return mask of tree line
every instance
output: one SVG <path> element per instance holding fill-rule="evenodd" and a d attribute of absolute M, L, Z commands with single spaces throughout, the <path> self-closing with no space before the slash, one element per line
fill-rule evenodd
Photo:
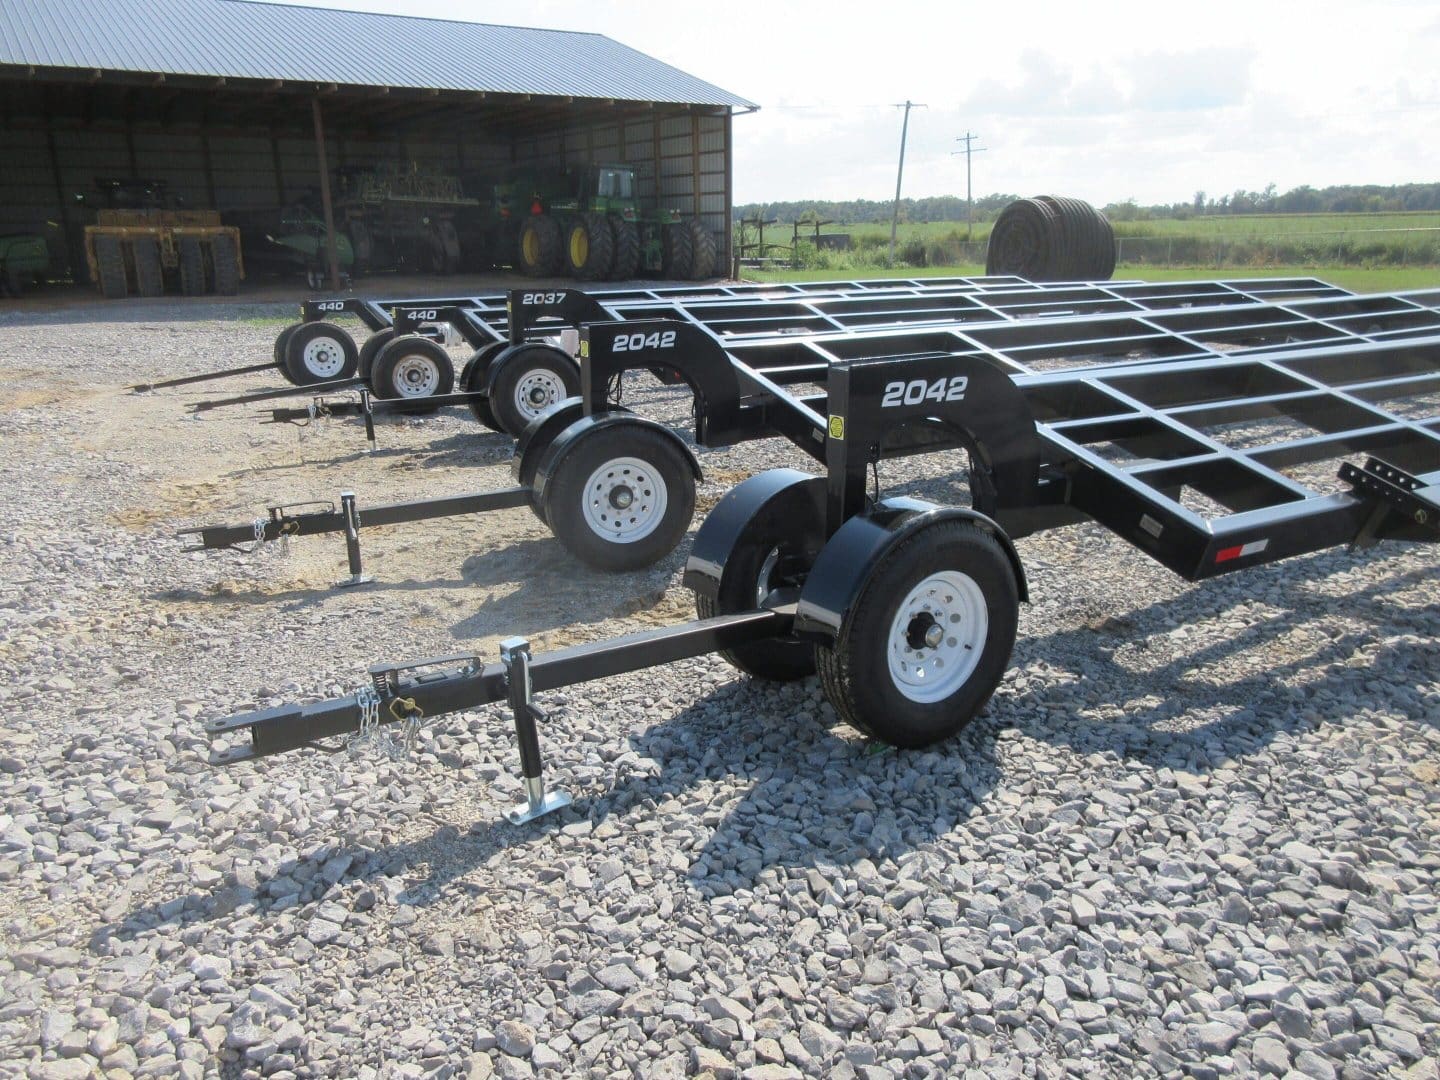
<path fill-rule="evenodd" d="M 1272 213 L 1350 213 L 1440 210 L 1440 183 L 1418 183 L 1399 185 L 1343 185 L 1315 188 L 1305 184 L 1280 194 L 1273 183 L 1261 191 L 1239 190 L 1216 198 L 1198 190 L 1189 201 L 1145 206 L 1131 199 L 1109 203 L 1102 209 L 1111 219 L 1117 221 Z M 840 201 L 811 200 L 745 204 L 734 207 L 734 219 L 790 222 L 820 220 L 848 224 L 890 222 L 893 202 L 859 199 Z M 901 199 L 900 220 L 910 222 L 966 221 L 966 201 L 957 195 Z M 995 193 L 974 199 L 973 218 L 976 222 L 993 221 L 1002 209 L 1020 196 Z"/>

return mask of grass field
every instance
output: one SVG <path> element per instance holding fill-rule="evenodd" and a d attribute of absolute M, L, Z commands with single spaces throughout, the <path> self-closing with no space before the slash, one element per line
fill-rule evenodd
<path fill-rule="evenodd" d="M 1390 292 L 1427 288 L 1440 288 L 1440 268 L 1367 268 L 1340 266 L 1336 267 L 1285 267 L 1208 269 L 1145 267 L 1121 268 L 1116 271 L 1116 280 L 1171 281 L 1205 280 L 1287 276 L 1312 277 L 1361 293 Z M 979 276 L 984 274 L 984 267 L 979 265 L 966 266 L 860 270 L 748 270 L 743 273 L 745 280 L 764 282 L 815 280 L 860 280 L 895 277 Z"/>

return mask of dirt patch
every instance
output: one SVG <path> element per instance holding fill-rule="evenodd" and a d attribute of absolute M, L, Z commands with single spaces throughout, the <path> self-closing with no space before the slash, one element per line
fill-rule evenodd
<path fill-rule="evenodd" d="M 147 531 L 158 523 L 203 512 L 212 508 L 219 502 L 220 483 L 206 479 L 205 481 L 182 481 L 164 486 L 146 503 L 113 511 L 108 517 L 111 522 L 136 532 Z"/>

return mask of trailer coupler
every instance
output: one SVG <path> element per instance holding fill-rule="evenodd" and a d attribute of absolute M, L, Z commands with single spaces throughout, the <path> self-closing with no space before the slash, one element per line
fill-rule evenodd
<path fill-rule="evenodd" d="M 1418 477 L 1377 458 L 1369 458 L 1363 470 L 1349 462 L 1342 463 L 1338 478 L 1351 485 L 1354 496 L 1372 501 L 1373 509 L 1351 545 L 1360 549 L 1374 546 L 1380 537 L 1381 528 L 1392 514 L 1398 514 L 1407 524 L 1440 533 L 1440 484 L 1427 484 Z"/>

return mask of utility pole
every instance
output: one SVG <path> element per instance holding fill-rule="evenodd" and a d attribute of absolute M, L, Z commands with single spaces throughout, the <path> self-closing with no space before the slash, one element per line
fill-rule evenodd
<path fill-rule="evenodd" d="M 971 178 L 971 159 L 973 153 L 983 152 L 986 148 L 972 148 L 972 142 L 980 137 L 976 134 L 972 134 L 968 130 L 963 137 L 958 137 L 955 141 L 962 141 L 967 145 L 963 152 L 966 157 L 967 181 L 967 241 L 971 240 L 972 226 L 972 210 L 973 204 Z M 958 155 L 961 151 L 951 152 Z"/>
<path fill-rule="evenodd" d="M 895 106 L 905 110 L 901 139 L 895 198 L 892 213 L 892 227 L 890 245 L 890 264 L 894 265 L 899 204 L 903 174 L 904 159 L 908 129 L 908 118 L 910 110 L 917 107 L 928 107 L 922 104 L 914 103 L 908 100 L 904 104 Z"/>

